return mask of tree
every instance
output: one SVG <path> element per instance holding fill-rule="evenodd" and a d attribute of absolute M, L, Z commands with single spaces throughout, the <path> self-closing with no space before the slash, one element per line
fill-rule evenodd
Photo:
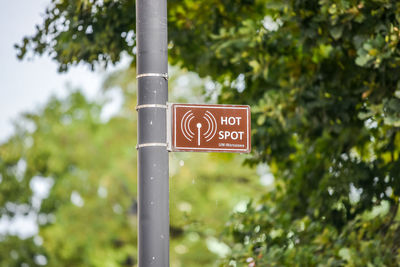
<path fill-rule="evenodd" d="M 102 99 L 88 100 L 80 91 L 72 90 L 65 99 L 53 98 L 39 111 L 24 114 L 18 122 L 16 134 L 0 146 L 0 217 L 15 218 L 24 214 L 32 214 L 39 229 L 37 235 L 24 239 L 10 234 L 0 235 L 0 266 L 95 266 L 135 266 L 137 261 L 136 238 L 136 135 L 136 112 L 133 107 L 136 103 L 136 82 L 134 78 L 135 69 L 130 68 L 113 72 L 105 81 Z M 171 156 L 171 266 L 210 266 L 218 257 L 218 251 L 213 250 L 212 245 L 221 245 L 219 234 L 229 217 L 229 212 L 237 205 L 259 192 L 258 177 L 253 169 L 240 167 L 244 157 L 229 155 L 186 154 L 176 153 Z M 203 83 L 196 75 L 180 72 L 180 79 L 185 78 L 192 81 L 183 93 L 171 93 L 172 99 L 201 98 L 197 93 Z M 118 113 L 107 119 L 102 115 L 107 106 L 107 96 L 109 91 L 117 91 L 122 95 L 123 103 Z M 34 189 L 36 183 L 50 185 L 48 195 L 39 199 Z M 172 72 L 170 81 L 172 86 L 178 82 Z"/>
<path fill-rule="evenodd" d="M 399 51 L 400 4 L 394 0 L 332 0 L 310 1 L 241 0 L 173 1 L 169 2 L 170 63 L 210 77 L 218 90 L 220 103 L 246 103 L 252 105 L 254 153 L 248 163 L 267 162 L 276 179 L 276 189 L 242 214 L 235 214 L 228 232 L 232 235 L 233 254 L 226 264 L 237 264 L 282 266 L 325 265 L 334 266 L 399 265 L 400 232 L 398 216 L 400 188 L 399 169 L 400 84 Z M 134 55 L 134 7 L 132 1 L 54 1 L 36 35 L 25 39 L 19 50 L 22 58 L 29 49 L 39 54 L 49 52 L 60 64 L 60 71 L 82 61 L 94 65 L 98 62 L 115 62 L 123 51 Z"/>

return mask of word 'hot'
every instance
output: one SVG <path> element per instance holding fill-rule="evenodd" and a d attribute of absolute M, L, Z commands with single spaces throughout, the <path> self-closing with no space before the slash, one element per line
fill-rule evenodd
<path fill-rule="evenodd" d="M 240 120 L 243 118 L 239 117 L 221 117 L 221 125 L 240 125 Z"/>

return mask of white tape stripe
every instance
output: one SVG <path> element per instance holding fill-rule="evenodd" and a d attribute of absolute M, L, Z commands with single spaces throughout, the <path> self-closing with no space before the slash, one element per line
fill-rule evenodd
<path fill-rule="evenodd" d="M 162 77 L 166 79 L 167 81 L 168 79 L 168 73 L 141 73 L 143 74 L 138 74 L 136 77 L 137 79 L 143 77 Z"/>
<path fill-rule="evenodd" d="M 163 108 L 167 109 L 168 108 L 167 105 L 157 104 L 142 104 L 144 105 L 140 105 L 136 106 L 136 110 L 138 110 L 144 108 Z"/>
<path fill-rule="evenodd" d="M 136 148 L 138 149 L 144 147 L 167 147 L 167 144 L 165 143 L 146 143 L 142 144 L 137 144 Z"/>

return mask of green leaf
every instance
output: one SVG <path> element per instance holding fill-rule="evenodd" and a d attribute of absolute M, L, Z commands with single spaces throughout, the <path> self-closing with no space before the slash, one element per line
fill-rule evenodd
<path fill-rule="evenodd" d="M 332 37 L 336 40 L 339 40 L 337 39 L 341 38 L 343 31 L 343 27 L 341 24 L 340 26 L 336 26 L 330 29 L 330 33 Z"/>

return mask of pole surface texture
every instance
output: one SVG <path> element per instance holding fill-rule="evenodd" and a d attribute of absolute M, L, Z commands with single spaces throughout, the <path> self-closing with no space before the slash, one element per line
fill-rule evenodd
<path fill-rule="evenodd" d="M 169 185 L 168 154 L 166 146 L 166 105 L 168 98 L 168 83 L 166 74 L 168 73 L 167 36 L 167 0 L 136 0 L 136 26 L 138 90 L 138 255 L 139 267 L 169 267 Z"/>

